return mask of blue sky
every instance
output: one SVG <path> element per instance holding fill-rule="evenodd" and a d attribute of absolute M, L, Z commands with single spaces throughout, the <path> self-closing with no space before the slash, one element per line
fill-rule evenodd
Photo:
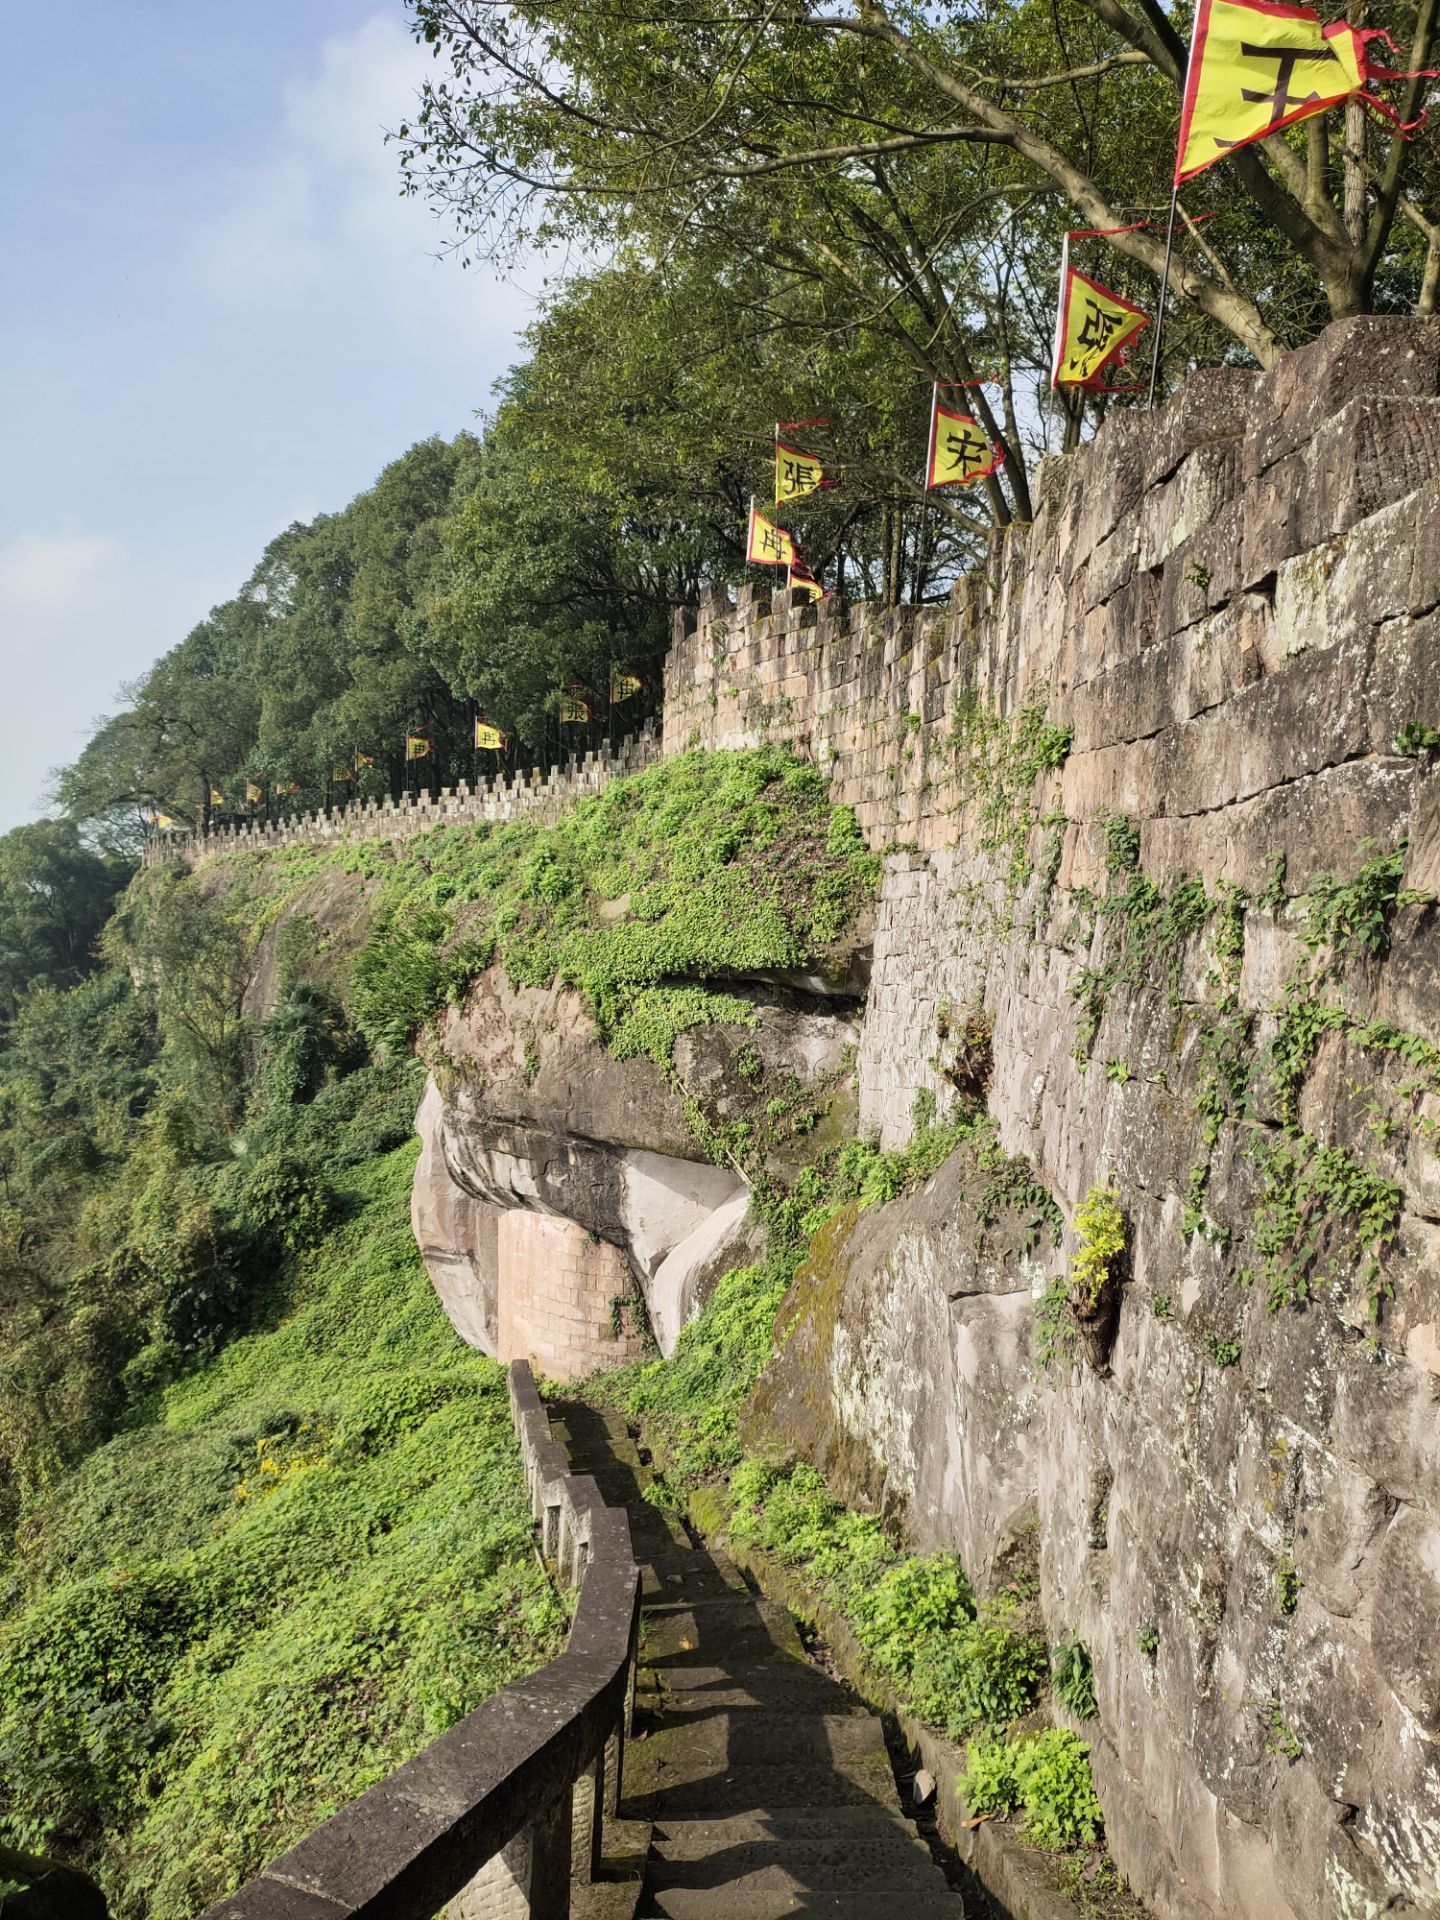
<path fill-rule="evenodd" d="M 267 541 L 292 520 L 340 507 L 417 438 L 470 426 L 534 308 L 528 290 L 435 258 L 442 236 L 424 205 L 398 197 L 395 160 L 381 133 L 405 116 L 430 59 L 410 41 L 400 0 L 73 0 L 63 8 L 7 8 L 0 92 L 0 434 L 0 648 L 9 696 L 0 782 L 0 831 L 39 809 L 50 769 L 77 754 L 97 716 L 116 710 L 118 690 L 242 583 Z"/>

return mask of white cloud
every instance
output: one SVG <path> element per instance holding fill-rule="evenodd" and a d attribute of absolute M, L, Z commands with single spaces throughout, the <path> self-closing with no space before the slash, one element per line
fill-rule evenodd
<path fill-rule="evenodd" d="M 0 548 L 0 630 L 17 649 L 24 629 L 63 620 L 76 609 L 94 601 L 126 566 L 124 543 L 105 535 L 23 533 Z"/>
<path fill-rule="evenodd" d="M 379 17 L 325 44 L 318 73 L 287 86 L 281 136 L 262 164 L 233 176 L 221 212 L 192 245 L 189 266 L 207 292 L 225 307 L 274 316 L 303 309 L 309 330 L 319 314 L 331 317 L 339 345 L 356 331 L 383 323 L 393 341 L 448 354 L 458 347 L 485 348 L 529 319 L 533 303 L 523 291 L 437 258 L 445 235 L 423 202 L 401 197 L 396 151 L 383 137 L 412 114 L 419 85 L 434 63 L 395 20 Z"/>
<path fill-rule="evenodd" d="M 41 809 L 51 769 L 74 758 L 88 738 L 99 708 L 116 708 L 120 683 L 137 675 L 199 620 L 218 596 L 211 585 L 168 556 L 159 564 L 143 562 L 112 534 L 67 530 L 59 532 L 21 532 L 0 546 L 0 646 L 7 670 L 7 750 L 0 762 L 0 827 Z"/>

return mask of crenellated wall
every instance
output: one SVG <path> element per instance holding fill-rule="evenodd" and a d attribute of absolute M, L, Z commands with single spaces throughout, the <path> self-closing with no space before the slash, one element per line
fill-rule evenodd
<path fill-rule="evenodd" d="M 659 731 L 648 723 L 636 736 L 625 736 L 613 752 L 604 749 L 571 758 L 564 768 L 468 783 L 382 801 L 371 800 L 249 824 L 221 827 L 208 833 L 173 831 L 158 835 L 145 846 L 144 865 L 154 865 L 179 857 L 192 866 L 203 858 L 303 844 L 322 844 L 338 840 L 396 839 L 467 821 L 506 822 L 521 818 L 552 819 L 574 802 L 600 790 L 612 778 L 637 772 L 660 757 Z"/>

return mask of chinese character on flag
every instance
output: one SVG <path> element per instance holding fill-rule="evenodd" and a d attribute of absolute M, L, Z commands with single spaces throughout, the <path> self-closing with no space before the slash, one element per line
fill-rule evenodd
<path fill-rule="evenodd" d="M 822 601 L 830 597 L 828 592 L 807 564 L 798 560 L 791 562 L 789 574 L 789 585 L 795 590 L 805 594 L 814 602 Z"/>
<path fill-rule="evenodd" d="M 942 398 L 942 389 L 937 385 L 933 394 L 926 485 L 927 489 L 950 484 L 966 485 L 991 474 L 1003 463 L 1003 450 L 993 447 L 973 417 Z"/>
<path fill-rule="evenodd" d="M 643 684 L 639 676 L 617 667 L 611 669 L 610 684 L 610 699 L 612 703 L 619 703 L 641 692 Z"/>
<path fill-rule="evenodd" d="M 1367 90 L 1370 81 L 1434 77 L 1434 69 L 1406 75 L 1370 62 L 1366 49 L 1372 39 L 1390 40 L 1382 30 L 1356 28 L 1340 20 L 1324 26 L 1313 9 L 1263 0 L 1200 0 L 1187 72 L 1175 174 L 1177 188 L 1234 150 L 1359 94 L 1367 104 L 1408 133 L 1419 121 L 1400 127 L 1395 110 Z"/>
<path fill-rule="evenodd" d="M 474 724 L 474 745 L 476 749 L 485 749 L 503 751 L 507 743 L 506 736 L 498 727 L 478 717 Z"/>
<path fill-rule="evenodd" d="M 405 756 L 407 761 L 416 761 L 428 756 L 432 750 L 432 740 L 428 737 L 408 733 L 405 744 Z"/>
<path fill-rule="evenodd" d="M 247 804 L 254 806 L 261 804 L 264 797 L 263 788 L 254 782 L 247 782 L 246 795 Z"/>
<path fill-rule="evenodd" d="M 826 420 L 815 420 L 777 424 L 775 446 L 775 503 L 782 504 L 820 490 L 833 487 L 836 483 L 828 477 L 822 464 L 816 457 L 782 440 L 781 436 L 802 427 L 827 425 Z"/>
<path fill-rule="evenodd" d="M 749 563 L 773 566 L 792 566 L 796 557 L 796 551 L 791 535 L 757 512 L 752 503 L 749 523 L 746 558 Z"/>
<path fill-rule="evenodd" d="M 560 693 L 558 710 L 560 723 L 573 723 L 588 722 L 591 717 L 591 711 L 587 701 L 573 692 Z"/>
<path fill-rule="evenodd" d="M 1067 235 L 1062 253 L 1061 282 L 1051 388 L 1071 386 L 1103 390 L 1102 373 L 1113 362 L 1125 356 L 1132 343 L 1151 321 L 1144 311 L 1069 265 Z"/>

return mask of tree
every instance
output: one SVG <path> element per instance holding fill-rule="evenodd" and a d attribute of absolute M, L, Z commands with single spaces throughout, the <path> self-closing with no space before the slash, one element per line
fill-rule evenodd
<path fill-rule="evenodd" d="M 23 995 L 38 984 L 64 988 L 78 983 L 96 963 L 95 944 L 131 869 L 120 858 L 101 856 L 84 845 L 72 821 L 46 820 L 19 827 L 0 837 L 0 1025 L 13 1021 Z"/>
<path fill-rule="evenodd" d="M 1056 246 L 1063 224 L 1118 228 L 1149 215 L 1150 226 L 1112 236 L 1109 247 L 1158 276 L 1186 42 L 1156 0 L 1032 0 L 958 8 L 859 0 L 824 13 L 789 4 L 676 5 L 660 13 L 630 0 L 410 0 L 414 31 L 444 65 L 398 133 L 403 181 L 450 216 L 462 259 L 563 239 L 632 247 L 649 263 L 672 262 L 699 243 L 766 265 L 773 279 L 772 306 L 808 282 L 829 325 L 892 334 L 934 378 L 969 379 L 998 366 L 1002 400 L 984 424 L 1013 457 L 987 497 L 992 518 L 1029 517 L 1020 447 L 1026 424 L 1008 375 L 1016 364 L 1043 367 Z M 1366 127 L 1362 114 L 1331 112 L 1234 154 L 1187 194 L 1173 288 L 1195 323 L 1174 337 L 1174 371 L 1193 350 L 1242 352 L 1265 365 L 1332 315 L 1436 302 L 1437 177 L 1433 143 L 1412 145 Z M 1407 66 L 1427 64 L 1437 0 L 1376 0 L 1366 16 L 1408 45 Z M 1426 82 L 1405 85 L 1398 108 L 1412 117 Z M 1201 204 L 1226 216 L 1205 230 L 1192 223 Z"/>

